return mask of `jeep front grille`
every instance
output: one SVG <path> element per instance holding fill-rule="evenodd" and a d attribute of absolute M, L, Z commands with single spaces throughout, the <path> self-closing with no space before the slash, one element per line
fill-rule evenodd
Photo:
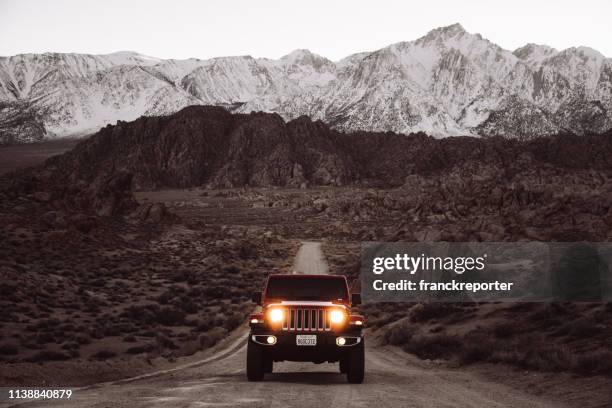
<path fill-rule="evenodd" d="M 287 331 L 327 331 L 331 330 L 331 323 L 328 310 L 323 308 L 290 308 L 286 310 L 285 318 L 283 322 L 282 330 Z"/>

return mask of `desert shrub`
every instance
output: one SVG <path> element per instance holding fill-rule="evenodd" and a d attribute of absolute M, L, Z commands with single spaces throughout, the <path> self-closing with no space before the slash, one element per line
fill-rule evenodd
<path fill-rule="evenodd" d="M 105 337 L 105 333 L 103 328 L 99 327 L 94 327 L 90 330 L 89 334 L 91 338 L 96 339 L 101 339 Z"/>
<path fill-rule="evenodd" d="M 569 334 L 570 331 L 572 327 L 572 323 L 567 323 L 558 327 L 552 332 L 552 336 L 563 336 Z"/>
<path fill-rule="evenodd" d="M 112 351 L 108 350 L 101 350 L 90 356 L 93 358 L 97 360 L 105 360 L 116 356 L 116 353 Z"/>
<path fill-rule="evenodd" d="M 423 359 L 448 358 L 461 347 L 461 343 L 457 337 L 445 334 L 436 334 L 432 335 L 426 335 L 414 336 L 402 347 L 407 351 L 412 353 Z"/>
<path fill-rule="evenodd" d="M 612 352 L 605 350 L 596 350 L 577 354 L 575 357 L 574 371 L 581 374 L 612 374 Z"/>
<path fill-rule="evenodd" d="M 85 334 L 79 334 L 74 337 L 75 341 L 79 343 L 81 345 L 86 345 L 91 343 L 91 340 L 89 336 Z"/>
<path fill-rule="evenodd" d="M 226 333 L 224 329 L 216 327 L 212 329 L 206 333 L 199 335 L 199 341 L 202 348 L 206 348 L 211 347 L 225 337 Z"/>
<path fill-rule="evenodd" d="M 199 310 L 198 306 L 192 299 L 185 297 L 181 297 L 175 304 L 176 307 L 178 307 L 188 314 L 195 313 Z"/>
<path fill-rule="evenodd" d="M 31 362 L 35 362 L 35 363 L 47 361 L 62 361 L 70 359 L 70 355 L 66 353 L 57 351 L 49 350 L 44 350 L 37 353 L 31 357 L 25 360 Z"/>
<path fill-rule="evenodd" d="M 250 259 L 257 259 L 258 254 L 258 250 L 257 246 L 253 243 L 249 241 L 243 241 L 239 244 L 238 251 L 238 257 L 243 260 Z"/>
<path fill-rule="evenodd" d="M 500 347 L 491 354 L 490 360 L 491 362 L 500 363 L 504 363 L 514 365 L 518 365 L 522 361 L 525 353 L 514 347 Z"/>
<path fill-rule="evenodd" d="M 575 339 L 594 336 L 603 332 L 604 328 L 595 320 L 588 318 L 580 318 L 580 319 L 569 321 L 557 328 L 553 333 L 556 336 L 566 335 Z"/>
<path fill-rule="evenodd" d="M 53 343 L 57 341 L 56 340 L 52 333 L 48 332 L 39 332 L 37 336 L 36 337 L 36 342 L 39 344 Z"/>
<path fill-rule="evenodd" d="M 12 300 L 16 293 L 18 293 L 19 285 L 15 282 L 5 281 L 0 283 L 0 297 L 4 299 L 7 299 Z"/>
<path fill-rule="evenodd" d="M 532 345 L 532 347 L 525 350 L 519 361 L 514 363 L 524 367 L 542 371 L 573 371 L 575 364 L 575 357 L 569 349 L 569 348 L 563 346 L 541 345 Z"/>
<path fill-rule="evenodd" d="M 433 319 L 438 319 L 446 317 L 461 310 L 455 305 L 451 303 L 428 303 L 424 304 L 418 304 L 410 309 L 411 321 L 416 322 L 422 322 Z"/>
<path fill-rule="evenodd" d="M 539 306 L 535 303 L 515 303 L 510 306 L 509 306 L 508 310 L 511 314 L 518 313 L 525 313 L 531 311 Z"/>
<path fill-rule="evenodd" d="M 385 343 L 395 345 L 402 345 L 408 343 L 415 333 L 415 328 L 407 324 L 400 324 L 392 327 L 386 332 L 383 339 Z"/>
<path fill-rule="evenodd" d="M 18 353 L 19 349 L 17 345 L 11 344 L 4 344 L 0 345 L 0 355 L 15 355 Z"/>
<path fill-rule="evenodd" d="M 175 326 L 180 325 L 184 323 L 185 316 L 185 312 L 173 306 L 167 306 L 161 308 L 158 312 L 156 317 L 158 322 L 163 325 L 170 326 Z"/>
<path fill-rule="evenodd" d="M 50 330 L 56 327 L 60 324 L 60 321 L 56 319 L 44 319 L 37 322 L 35 326 L 37 330 Z"/>
<path fill-rule="evenodd" d="M 156 347 L 152 344 L 150 343 L 147 343 L 143 344 L 131 347 L 126 350 L 126 353 L 131 354 L 140 354 L 149 352 L 153 351 Z"/>
<path fill-rule="evenodd" d="M 244 320 L 244 316 L 240 313 L 234 313 L 230 315 L 229 315 L 225 321 L 223 325 L 223 326 L 226 330 L 230 331 L 236 328 L 241 325 Z"/>
<path fill-rule="evenodd" d="M 225 295 L 227 290 L 225 286 L 221 286 L 215 285 L 216 286 L 211 286 L 203 289 L 204 295 L 204 297 L 211 298 L 223 298 Z"/>
<path fill-rule="evenodd" d="M 568 335 L 575 338 L 579 338 L 590 337 L 598 334 L 603 331 L 603 327 L 593 320 L 588 318 L 582 318 L 572 322 L 567 323 L 570 327 Z"/>
<path fill-rule="evenodd" d="M 157 297 L 157 301 L 161 304 L 165 305 L 169 303 L 176 295 L 174 291 L 170 289 L 166 291 Z"/>
<path fill-rule="evenodd" d="M 61 346 L 62 349 L 67 350 L 72 350 L 77 349 L 80 347 L 79 343 L 72 341 L 68 341 Z"/>
<path fill-rule="evenodd" d="M 196 276 L 193 270 L 178 270 L 171 276 L 171 280 L 175 282 L 181 282 L 196 283 Z"/>
<path fill-rule="evenodd" d="M 135 321 L 141 322 L 146 324 L 150 324 L 154 323 L 158 321 L 158 315 L 160 311 L 159 305 L 153 304 L 147 305 L 132 305 L 128 307 L 119 314 L 119 316 L 130 320 Z"/>
<path fill-rule="evenodd" d="M 225 321 L 226 317 L 227 316 L 223 313 L 219 312 L 212 316 L 210 317 L 211 325 L 214 327 L 222 327 Z"/>
<path fill-rule="evenodd" d="M 185 325 L 188 326 L 195 328 L 196 328 L 201 325 L 201 320 L 197 318 L 186 318 L 184 322 Z"/>
<path fill-rule="evenodd" d="M 233 265 L 227 265 L 229 266 L 225 266 L 223 269 L 226 274 L 233 275 L 237 275 L 240 273 L 240 269 L 237 266 Z"/>
<path fill-rule="evenodd" d="M 497 341 L 491 336 L 484 333 L 471 333 L 464 337 L 461 348 L 459 352 L 459 359 L 462 363 L 467 364 L 479 361 L 487 361 L 492 355 L 496 348 L 500 346 L 498 341 Z"/>
<path fill-rule="evenodd" d="M 164 348 L 173 349 L 177 349 L 178 347 L 171 339 L 165 336 L 160 334 L 156 338 L 159 345 Z"/>
<path fill-rule="evenodd" d="M 511 322 L 501 322 L 493 326 L 492 331 L 493 335 L 498 338 L 506 338 L 511 337 L 521 330 L 515 323 Z"/>
<path fill-rule="evenodd" d="M 558 313 L 556 310 L 549 305 L 546 305 L 540 310 L 535 311 L 527 316 L 527 319 L 540 325 L 543 321 L 546 321 L 557 317 Z"/>

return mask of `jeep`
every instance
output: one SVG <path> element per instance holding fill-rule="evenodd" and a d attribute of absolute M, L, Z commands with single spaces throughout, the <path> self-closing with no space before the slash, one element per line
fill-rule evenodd
<path fill-rule="evenodd" d="M 345 276 L 296 274 L 275 274 L 268 277 L 263 292 L 258 292 L 253 295 L 253 301 L 262 307 L 260 311 L 251 314 L 247 350 L 247 377 L 249 381 L 261 381 L 266 373 L 272 373 L 274 362 L 290 361 L 322 363 L 327 362 L 332 363 L 339 362 L 339 371 L 346 374 L 349 383 L 361 383 L 364 378 L 364 316 L 351 313 L 351 307 L 361 303 L 360 293 L 353 293 L 351 297 Z"/>

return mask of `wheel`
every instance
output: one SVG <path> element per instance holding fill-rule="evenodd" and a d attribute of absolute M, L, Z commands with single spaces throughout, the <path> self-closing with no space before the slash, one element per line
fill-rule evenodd
<path fill-rule="evenodd" d="M 364 378 L 365 354 L 363 341 L 359 344 L 352 347 L 348 354 L 347 361 L 347 379 L 349 383 L 362 383 Z"/>
<path fill-rule="evenodd" d="M 267 358 L 264 358 L 264 371 L 267 375 L 267 373 L 272 373 L 273 371 L 273 359 L 269 357 L 265 357 Z"/>
<path fill-rule="evenodd" d="M 250 381 L 261 381 L 264 376 L 264 351 L 261 346 L 254 343 L 249 339 L 247 347 L 247 379 Z"/>
<path fill-rule="evenodd" d="M 345 374 L 346 374 L 347 370 L 347 359 L 346 357 L 342 357 L 339 361 L 339 369 L 340 373 Z"/>

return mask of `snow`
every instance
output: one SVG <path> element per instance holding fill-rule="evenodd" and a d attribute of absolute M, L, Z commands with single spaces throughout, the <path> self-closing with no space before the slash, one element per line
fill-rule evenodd
<path fill-rule="evenodd" d="M 208 59 L 166 60 L 126 51 L 103 55 L 73 54 L 26 54 L 0 58 L 0 101 L 24 101 L 42 113 L 46 127 L 60 136 L 91 131 L 118 120 L 132 120 L 142 115 L 171 113 L 191 104 L 223 104 L 244 103 L 239 111 L 261 110 L 276 112 L 288 120 L 306 114 L 317 119 L 333 121 L 340 130 L 391 130 L 399 132 L 424 131 L 438 137 L 473 134 L 497 111 L 519 112 L 533 105 L 553 116 L 561 106 L 568 106 L 582 98 L 601 100 L 605 106 L 612 106 L 611 83 L 600 73 L 612 62 L 593 49 L 581 47 L 559 51 L 543 45 L 529 44 L 512 52 L 503 49 L 477 34 L 467 33 L 459 24 L 433 30 L 415 41 L 402 42 L 371 52 L 356 53 L 335 63 L 304 48 L 295 50 L 277 60 L 244 56 Z M 495 129 L 497 133 L 512 134 L 512 129 Z M 508 103 L 510 97 L 517 98 L 518 103 Z M 487 122 L 487 126 L 506 126 Z M 17 98 L 9 90 L 14 88 Z"/>

